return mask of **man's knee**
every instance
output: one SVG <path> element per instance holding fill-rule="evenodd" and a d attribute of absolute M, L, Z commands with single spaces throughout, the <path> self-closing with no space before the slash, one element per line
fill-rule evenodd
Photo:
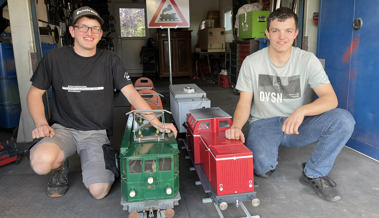
<path fill-rule="evenodd" d="M 338 109 L 332 110 L 335 121 L 336 124 L 340 130 L 347 133 L 347 134 L 351 134 L 353 132 L 355 124 L 355 120 L 351 113 L 348 111 L 344 109 L 336 108 Z"/>
<path fill-rule="evenodd" d="M 102 199 L 109 193 L 111 186 L 111 184 L 107 183 L 96 183 L 88 186 L 88 189 L 90 193 L 94 198 L 100 200 L 98 199 Z"/>
<path fill-rule="evenodd" d="M 57 145 L 53 145 L 53 146 L 46 144 L 42 144 L 37 147 L 31 151 L 30 156 L 30 163 L 32 168 L 37 174 L 42 175 L 48 174 L 51 170 L 57 168 L 62 163 L 64 159 L 64 155 L 63 151 L 61 151 Z"/>

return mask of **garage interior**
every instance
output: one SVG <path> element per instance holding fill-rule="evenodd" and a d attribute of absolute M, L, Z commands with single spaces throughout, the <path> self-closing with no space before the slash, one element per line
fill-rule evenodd
<path fill-rule="evenodd" d="M 102 42 L 99 46 L 103 49 L 113 50 L 121 57 L 133 81 L 142 76 L 153 78 L 156 92 L 161 93 L 164 108 L 170 110 L 170 84 L 195 84 L 206 92 L 212 107 L 219 107 L 232 116 L 239 97 L 238 91 L 234 89 L 240 64 L 245 56 L 268 45 L 264 38 L 238 38 L 235 26 L 235 15 L 241 6 L 259 1 L 225 0 L 200 1 L 194 0 L 189 2 L 189 28 L 170 29 L 172 52 L 172 66 L 167 65 L 169 56 L 167 52 L 167 29 L 155 28 L 146 28 L 146 35 L 142 37 L 121 37 L 119 8 L 146 8 L 146 0 L 74 1 L 2 0 L 1 41 L 2 55 L 8 55 L 7 51 L 12 51 L 16 74 L 6 78 L 0 74 L 0 80 L 17 82 L 20 112 L 17 117 L 12 114 L 18 110 L 4 112 L 10 124 L 0 123 L 0 142 L 4 145 L 14 145 L 19 155 L 19 160 L 0 167 L 0 217 L 126 217 L 129 213 L 121 209 L 121 179 L 116 180 L 108 196 L 101 200 L 94 200 L 84 187 L 81 178 L 80 160 L 77 155 L 70 158 L 69 191 L 61 198 L 49 198 L 46 194 L 47 176 L 38 176 L 31 170 L 26 151 L 32 142 L 31 133 L 34 125 L 27 111 L 25 97 L 30 85 L 30 78 L 38 62 L 46 50 L 72 43 L 67 35 L 62 34 L 64 23 L 70 11 L 81 5 L 89 5 L 98 11 L 107 20 Z M 377 106 L 379 79 L 376 73 L 379 44 L 370 42 L 374 29 L 369 27 L 379 24 L 375 11 L 379 6 L 373 2 L 363 8 L 358 0 L 340 1 L 313 0 L 277 1 L 263 0 L 263 5 L 269 10 L 277 5 L 293 7 L 301 18 L 302 36 L 296 40 L 294 45 L 315 53 L 323 62 L 340 102 L 339 106 L 352 112 L 357 121 L 355 133 L 347 146 L 341 151 L 329 176 L 335 180 L 342 197 L 342 201 L 331 203 L 318 198 L 310 188 L 299 182 L 302 171 L 302 163 L 308 160 L 315 145 L 298 148 L 280 148 L 278 169 L 268 178 L 255 177 L 256 193 L 261 203 L 255 208 L 248 202 L 244 203 L 251 216 L 292 218 L 313 217 L 377 217 L 379 213 L 379 165 L 378 124 L 379 119 Z M 212 203 L 203 203 L 201 199 L 209 197 L 197 183 L 199 179 L 196 172 L 190 170 L 192 163 L 179 140 L 180 154 L 180 189 L 181 199 L 175 209 L 175 217 L 191 218 L 204 217 L 221 217 Z M 122 95 L 115 93 L 114 104 L 114 124 L 111 144 L 115 149 L 120 147 L 126 121 L 125 113 L 130 112 L 130 105 Z M 229 205 L 228 209 L 222 212 L 223 216 L 232 218 L 247 216 L 240 207 Z M 220 37 L 215 40 L 221 45 L 212 51 L 206 34 L 211 30 L 218 32 L 221 27 Z M 0 93 L 14 93 L 9 84 L 2 83 Z M 227 12 L 231 12 L 231 30 L 226 30 Z M 361 29 L 356 29 L 356 18 L 362 18 L 363 22 Z M 226 73 L 227 81 L 220 81 L 220 72 Z M 183 60 L 175 59 L 181 53 Z M 359 46 L 354 47 L 358 37 Z M 18 124 L 12 124 L 14 118 Z"/>

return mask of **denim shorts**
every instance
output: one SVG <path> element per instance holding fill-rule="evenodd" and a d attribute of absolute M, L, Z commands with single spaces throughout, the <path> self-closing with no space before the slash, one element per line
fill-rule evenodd
<path fill-rule="evenodd" d="M 106 130 L 97 130 L 83 131 L 65 127 L 59 124 L 53 124 L 52 127 L 55 132 L 55 136 L 51 138 L 49 137 L 45 137 L 32 148 L 32 150 L 42 143 L 53 143 L 59 146 L 64 153 L 64 158 L 66 159 L 76 153 L 79 154 L 81 163 L 83 182 L 86 186 L 97 183 L 105 183 L 112 184 L 115 179 L 114 174 L 109 170 L 105 166 L 104 154 L 102 146 L 105 144 L 109 144 L 109 140 L 106 133 Z"/>

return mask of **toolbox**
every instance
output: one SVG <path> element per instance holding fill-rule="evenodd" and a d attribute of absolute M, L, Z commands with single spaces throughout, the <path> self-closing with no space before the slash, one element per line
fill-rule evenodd
<path fill-rule="evenodd" d="M 267 25 L 267 16 L 268 18 L 270 12 L 268 11 L 251 11 L 239 15 L 239 24 L 238 35 L 239 39 L 260 38 L 266 38 L 265 32 Z"/>

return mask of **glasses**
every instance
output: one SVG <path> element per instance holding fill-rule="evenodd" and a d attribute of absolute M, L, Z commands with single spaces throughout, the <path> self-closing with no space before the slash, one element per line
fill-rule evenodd
<path fill-rule="evenodd" d="M 82 25 L 78 26 L 73 26 L 79 30 L 79 32 L 83 33 L 87 33 L 89 30 L 90 29 L 92 30 L 90 31 L 94 34 L 99 34 L 101 31 L 102 30 L 101 27 L 97 26 L 89 27 L 85 25 Z"/>

